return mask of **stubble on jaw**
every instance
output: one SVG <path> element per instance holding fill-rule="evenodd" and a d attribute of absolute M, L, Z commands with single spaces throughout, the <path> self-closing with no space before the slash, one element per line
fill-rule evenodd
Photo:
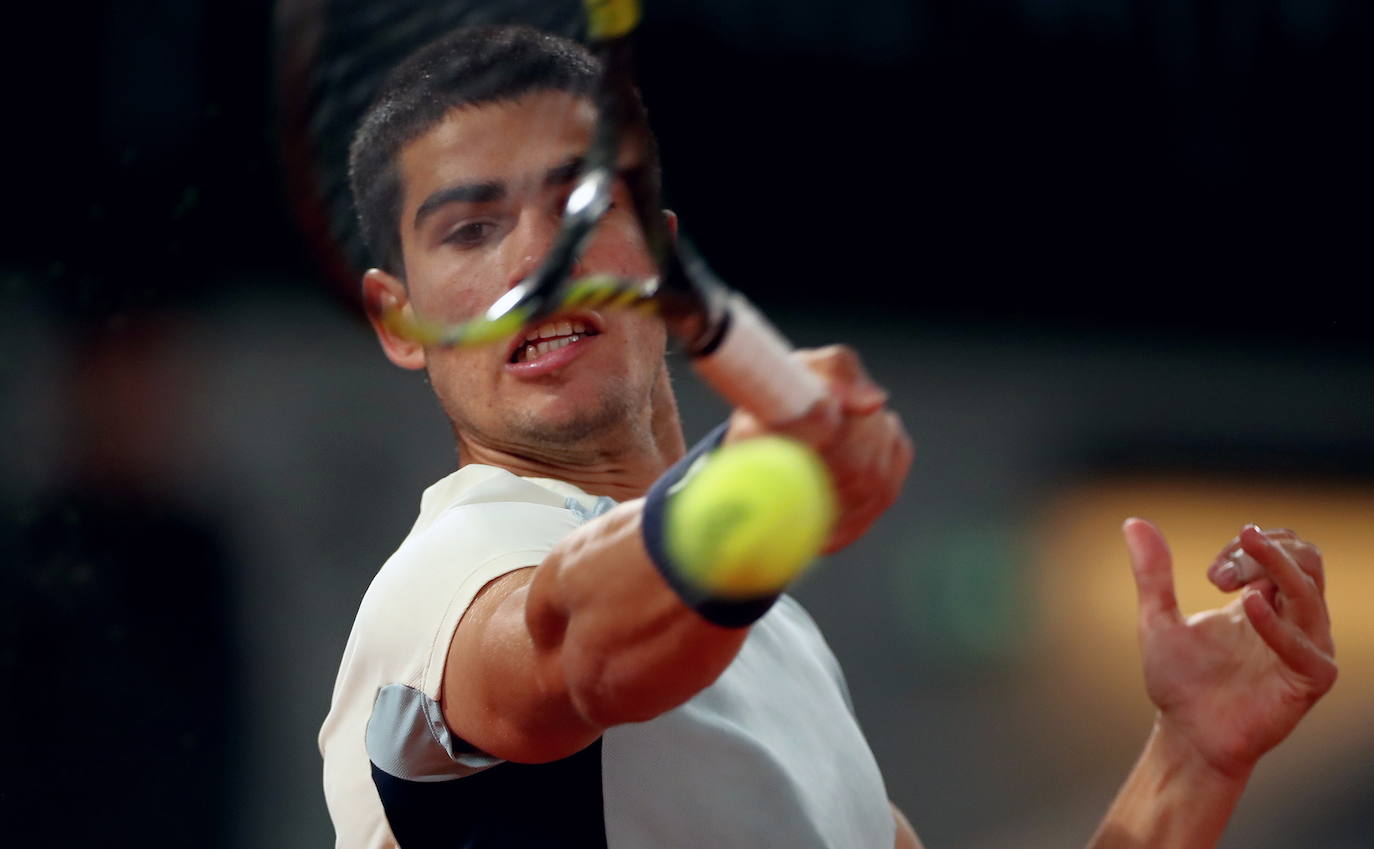
<path fill-rule="evenodd" d="M 530 410 L 512 410 L 505 418 L 505 425 L 510 436 L 522 443 L 552 451 L 595 451 L 609 441 L 623 444 L 625 438 L 640 435 L 623 433 L 628 426 L 638 432 L 637 421 L 649 403 L 648 397 L 634 398 L 633 389 L 623 377 L 603 382 L 604 390 L 593 403 L 579 405 L 574 415 L 559 421 L 552 421 Z M 609 440 L 613 433 L 615 440 Z"/>
<path fill-rule="evenodd" d="M 594 463 L 613 458 L 629 447 L 632 451 L 653 440 L 652 416 L 654 388 L 668 367 L 663 361 L 646 387 L 636 388 L 626 377 L 608 378 L 603 384 L 603 391 L 597 398 L 579 406 L 574 415 L 554 421 L 532 410 L 516 409 L 503 411 L 499 421 L 500 432 L 493 433 L 479 427 L 465 414 L 457 400 L 438 399 L 460 446 L 465 442 L 474 443 L 509 453 L 573 463 Z"/>

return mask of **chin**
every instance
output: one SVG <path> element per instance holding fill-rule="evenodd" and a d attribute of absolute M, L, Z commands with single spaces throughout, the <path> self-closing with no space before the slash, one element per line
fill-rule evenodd
<path fill-rule="evenodd" d="M 635 419 L 631 406 L 623 402 L 623 398 L 602 398 L 590 403 L 584 400 L 574 404 L 565 397 L 556 397 L 542 409 L 530 411 L 509 425 L 523 438 L 550 445 L 577 446 L 620 437 Z"/>

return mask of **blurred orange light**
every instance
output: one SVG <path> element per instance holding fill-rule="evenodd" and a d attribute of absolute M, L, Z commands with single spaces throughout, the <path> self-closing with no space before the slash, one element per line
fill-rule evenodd
<path fill-rule="evenodd" d="M 1039 597 L 1042 677 L 1061 699 L 1070 692 L 1075 702 L 1090 704 L 1095 723 L 1077 730 L 1082 745 L 1134 748 L 1142 738 L 1152 709 L 1145 697 L 1136 641 L 1135 590 L 1119 528 L 1125 517 L 1140 516 L 1157 524 L 1172 547 L 1178 600 L 1184 615 L 1228 603 L 1235 596 L 1219 592 L 1206 578 L 1205 569 L 1244 523 L 1291 528 L 1322 549 L 1328 578 L 1327 594 L 1341 674 L 1336 686 L 1286 744 L 1265 760 L 1281 762 L 1286 785 L 1321 769 L 1321 763 L 1374 749 L 1374 618 L 1369 612 L 1374 589 L 1374 490 L 1351 487 L 1217 479 L 1135 478 L 1093 482 L 1071 489 L 1049 504 L 1037 523 L 1034 581 Z"/>

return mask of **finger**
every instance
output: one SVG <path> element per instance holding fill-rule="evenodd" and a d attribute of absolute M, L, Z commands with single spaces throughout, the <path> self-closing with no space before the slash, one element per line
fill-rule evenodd
<path fill-rule="evenodd" d="M 879 466 L 881 454 L 886 445 L 883 420 L 881 414 L 846 418 L 838 429 L 834 438 L 821 452 L 823 458 L 838 476 L 862 478 L 865 484 Z"/>
<path fill-rule="evenodd" d="M 820 451 L 834 441 L 839 433 L 842 425 L 842 415 L 839 404 L 833 397 L 824 396 L 800 418 L 785 424 L 769 426 L 744 409 L 738 408 L 732 413 L 724 444 L 731 444 L 766 433 L 775 433 L 799 440 Z"/>
<path fill-rule="evenodd" d="M 864 489 L 857 495 L 846 497 L 846 493 L 840 493 L 840 501 L 846 503 L 845 509 L 839 515 L 823 553 L 830 554 L 850 545 L 865 533 L 882 513 L 887 505 L 879 502 L 879 494 L 872 489 Z"/>
<path fill-rule="evenodd" d="M 1265 573 L 1264 567 L 1240 547 L 1222 554 L 1228 558 L 1214 563 L 1207 573 L 1209 578 L 1220 590 L 1228 592 L 1235 591 L 1264 577 Z M 1325 580 L 1320 551 L 1314 546 L 1296 537 L 1276 537 L 1273 533 L 1265 531 L 1265 535 L 1271 539 L 1275 539 L 1294 560 L 1316 583 L 1319 593 L 1324 593 Z"/>
<path fill-rule="evenodd" d="M 1236 534 L 1218 553 L 1214 559 L 1213 565 L 1217 565 L 1232 557 L 1241 550 L 1240 535 Z M 1294 530 L 1284 528 L 1263 529 L 1264 534 L 1270 538 L 1291 540 L 1300 538 Z"/>
<path fill-rule="evenodd" d="M 1322 553 L 1318 547 L 1299 539 L 1292 542 L 1284 542 L 1284 548 L 1304 572 L 1313 579 L 1320 594 L 1324 595 L 1326 585 Z"/>
<path fill-rule="evenodd" d="M 898 499 L 911 459 L 910 444 L 895 412 L 887 411 L 881 415 L 861 420 L 865 428 L 855 430 L 850 436 L 864 454 L 850 454 L 845 460 L 855 472 L 836 482 L 837 494 L 844 508 L 824 552 L 832 553 L 848 545 L 864 533 Z"/>
<path fill-rule="evenodd" d="M 860 492 L 881 502 L 890 492 L 893 496 L 900 485 L 900 478 L 894 479 L 894 470 L 891 465 L 893 449 L 900 435 L 900 424 L 892 410 L 850 420 L 845 424 L 843 438 L 837 439 L 822 456 L 830 466 L 840 472 L 837 478 L 842 477 Z"/>
<path fill-rule="evenodd" d="M 888 401 L 888 393 L 869 376 L 858 354 L 853 348 L 843 345 L 833 345 L 822 348 L 797 352 L 806 365 L 827 381 L 846 414 L 863 415 L 879 410 Z"/>
<path fill-rule="evenodd" d="M 1242 551 L 1215 565 L 1209 572 L 1209 577 L 1218 588 L 1226 592 L 1231 592 L 1265 576 L 1264 568 L 1252 557 Z"/>
<path fill-rule="evenodd" d="M 887 496 L 884 509 L 891 506 L 899 497 L 910 467 L 912 456 L 911 444 L 898 414 L 889 410 L 885 415 L 889 430 L 888 447 L 882 462 L 882 467 L 886 486 Z"/>
<path fill-rule="evenodd" d="M 1247 589 L 1242 600 L 1247 617 L 1261 638 L 1287 666 L 1313 683 L 1311 695 L 1315 698 L 1326 692 L 1336 679 L 1336 668 L 1334 660 L 1330 655 L 1320 650 L 1298 627 L 1284 619 L 1257 589 Z"/>
<path fill-rule="evenodd" d="M 1267 538 L 1256 526 L 1249 525 L 1241 533 L 1241 543 L 1246 553 L 1259 562 L 1267 575 L 1276 585 L 1287 603 L 1285 607 L 1292 612 L 1292 622 L 1302 630 L 1308 631 L 1325 617 L 1321 598 L 1314 580 L 1303 571 L 1280 544 Z"/>
<path fill-rule="evenodd" d="M 907 476 L 915 458 L 915 448 L 913 440 L 903 424 L 900 415 L 894 411 L 892 415 L 898 429 L 893 452 L 891 466 L 897 473 L 899 490 Z"/>
<path fill-rule="evenodd" d="M 1278 587 L 1267 577 L 1263 577 L 1248 585 L 1246 589 L 1253 589 L 1261 594 L 1266 603 L 1272 608 L 1277 609 L 1278 605 Z"/>
<path fill-rule="evenodd" d="M 1331 632 L 1330 618 L 1324 595 L 1326 585 L 1321 552 L 1316 546 L 1301 540 L 1296 540 L 1291 543 L 1285 543 L 1284 548 L 1303 571 L 1312 579 L 1317 591 L 1317 602 L 1320 612 L 1312 628 L 1308 630 L 1309 635 L 1316 645 L 1330 655 L 1334 655 L 1334 645 Z"/>
<path fill-rule="evenodd" d="M 1243 553 L 1240 543 L 1240 536 L 1238 535 L 1230 540 L 1218 553 L 1210 565 L 1208 571 L 1209 578 L 1213 577 L 1216 571 L 1228 561 Z M 1284 528 L 1264 530 L 1265 535 L 1271 538 L 1289 540 L 1295 540 L 1299 537 L 1294 531 Z"/>
<path fill-rule="evenodd" d="M 1154 627 L 1182 621 L 1174 590 L 1171 555 L 1162 535 L 1154 525 L 1144 519 L 1130 518 L 1123 524 L 1122 529 L 1130 556 L 1133 575 L 1136 583 L 1141 623 L 1142 627 Z"/>

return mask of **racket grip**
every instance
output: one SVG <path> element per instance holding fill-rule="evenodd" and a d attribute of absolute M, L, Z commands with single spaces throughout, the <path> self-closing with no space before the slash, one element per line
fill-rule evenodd
<path fill-rule="evenodd" d="M 731 293 L 727 300 L 728 325 L 717 345 L 708 352 L 693 357 L 692 364 L 699 376 L 734 406 L 744 408 L 770 426 L 786 425 L 801 418 L 827 394 L 826 386 L 816 374 L 791 357 L 792 345 L 742 295 Z"/>

